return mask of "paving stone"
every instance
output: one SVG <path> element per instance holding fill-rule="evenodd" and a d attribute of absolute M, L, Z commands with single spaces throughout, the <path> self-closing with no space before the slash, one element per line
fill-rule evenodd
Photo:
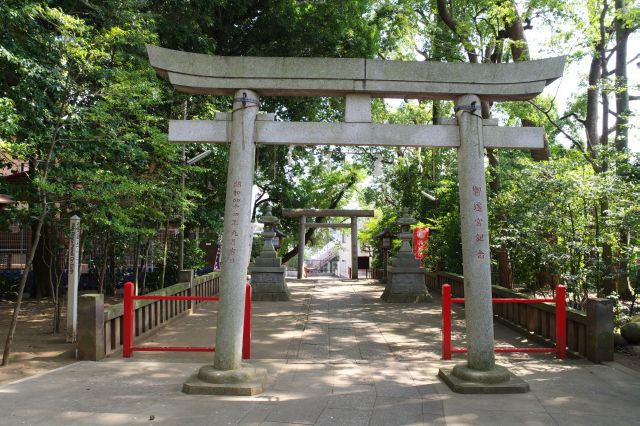
<path fill-rule="evenodd" d="M 549 425 L 556 425 L 555 421 L 548 413 L 542 412 L 527 412 L 525 409 L 521 412 L 508 412 L 497 410 L 484 410 L 466 411 L 463 409 L 456 409 L 452 411 L 446 409 L 446 416 L 447 424 L 499 426 L 503 426 L 524 425 L 528 426 Z"/>
<path fill-rule="evenodd" d="M 640 418 L 638 415 L 637 410 L 631 411 L 637 414 L 634 416 L 629 416 L 630 411 L 615 410 L 611 410 L 612 412 L 605 414 L 587 414 L 565 413 L 552 413 L 551 416 L 557 425 L 562 426 L 582 426 L 586 425 L 593 426 L 627 426 L 640 424 Z"/>
<path fill-rule="evenodd" d="M 423 424 L 429 425 L 440 426 L 445 426 L 448 424 L 456 424 L 454 423 L 447 423 L 447 420 L 443 413 L 441 414 L 436 413 L 424 412 L 423 415 Z"/>
<path fill-rule="evenodd" d="M 516 413 L 520 412 L 535 413 L 545 413 L 547 412 L 534 393 L 509 394 L 501 395 L 474 395 L 471 399 L 468 395 L 455 393 L 445 388 L 439 387 L 441 393 L 447 396 L 443 401 L 446 414 L 463 410 L 471 412 L 482 411 L 492 409 L 506 413 Z"/>
<path fill-rule="evenodd" d="M 328 402 L 328 407 L 333 408 L 366 409 L 373 409 L 377 398 L 375 387 L 371 386 L 352 386 L 348 388 L 335 388 Z"/>
<path fill-rule="evenodd" d="M 144 424 L 150 424 L 149 417 L 140 415 L 130 414 L 101 412 L 83 411 L 64 411 L 50 414 L 49 418 L 38 424 L 52 426 L 69 426 L 93 424 L 95 425 Z"/>
<path fill-rule="evenodd" d="M 351 408 L 327 408 L 322 413 L 319 419 L 315 424 L 320 426 L 364 426 L 368 425 L 372 412 L 371 410 L 358 410 Z"/>
<path fill-rule="evenodd" d="M 295 280 L 291 282 L 292 302 L 255 303 L 253 365 L 269 370 L 265 393 L 251 397 L 192 396 L 179 392 L 184 380 L 213 358 L 211 354 L 155 353 L 137 353 L 129 360 L 113 357 L 103 362 L 80 362 L 59 370 L 15 384 L 0 386 L 0 424 L 67 425 L 136 424 L 189 425 L 234 424 L 256 425 L 317 424 L 397 424 L 564 425 L 636 425 L 640 416 L 640 377 L 607 365 L 596 365 L 583 360 L 556 360 L 548 355 L 499 355 L 496 360 L 530 383 L 531 393 L 515 395 L 462 395 L 451 392 L 436 376 L 438 369 L 464 361 L 464 356 L 458 356 L 455 361 L 440 361 L 440 314 L 437 302 L 420 308 L 385 304 L 377 300 L 384 286 L 355 285 L 320 279 L 312 284 Z M 202 345 L 201 337 L 189 327 L 201 327 L 214 331 L 215 305 L 198 307 L 198 315 L 183 317 L 152 336 L 154 342 L 175 345 L 189 344 Z M 498 339 L 516 341 L 511 330 L 496 325 Z M 457 320 L 458 334 L 464 336 L 463 322 Z"/>
<path fill-rule="evenodd" d="M 239 421 L 238 425 L 249 426 L 256 426 L 262 424 L 266 419 L 268 415 L 272 412 L 275 407 L 276 403 L 254 403 L 248 413 Z"/>
<path fill-rule="evenodd" d="M 424 418 L 422 408 L 422 400 L 413 398 L 400 398 L 378 397 L 371 417 L 370 425 L 383 425 L 387 426 L 396 425 L 422 425 Z"/>
<path fill-rule="evenodd" d="M 329 398 L 325 396 L 319 397 L 307 397 L 294 400 L 290 400 L 278 403 L 271 413 L 267 417 L 266 421 L 276 422 L 310 424 L 315 424 L 323 411 L 327 406 Z"/>

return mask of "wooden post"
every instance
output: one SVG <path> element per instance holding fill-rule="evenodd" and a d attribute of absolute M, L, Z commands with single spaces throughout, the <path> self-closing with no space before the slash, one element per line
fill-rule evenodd
<path fill-rule="evenodd" d="M 305 228 L 306 216 L 299 216 L 299 230 L 298 253 L 298 265 L 297 278 L 301 280 L 304 276 L 304 256 L 305 242 L 305 238 L 306 226 Z"/>
<path fill-rule="evenodd" d="M 77 321 L 79 272 L 79 260 L 80 218 L 75 215 L 70 218 L 70 233 L 68 253 L 68 271 L 67 308 L 67 317 L 66 342 L 75 342 L 77 338 Z"/>

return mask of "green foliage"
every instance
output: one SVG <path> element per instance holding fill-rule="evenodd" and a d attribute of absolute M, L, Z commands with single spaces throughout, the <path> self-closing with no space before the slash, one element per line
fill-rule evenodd
<path fill-rule="evenodd" d="M 9 145 L 6 141 L 6 139 L 16 134 L 19 128 L 19 122 L 20 118 L 16 113 L 15 104 L 10 98 L 0 98 L 0 141 L 2 150 L 8 149 Z"/>
<path fill-rule="evenodd" d="M 3 165 L 14 155 L 33 164 L 26 182 L 3 184 L 1 190 L 30 205 L 29 210 L 13 206 L 2 219 L 19 220 L 26 226 L 37 215 L 38 190 L 47 194 L 51 211 L 46 223 L 61 232 L 71 214 L 78 214 L 82 219 L 85 260 L 96 271 L 107 265 L 107 281 L 116 276 L 114 269 L 136 257 L 158 264 L 163 262 L 164 250 L 148 243 L 164 226 L 177 224 L 177 219 L 184 211 L 187 229 L 199 228 L 215 238 L 221 233 L 226 181 L 227 147 L 186 147 L 184 155 L 187 159 L 208 148 L 214 153 L 194 166 L 184 166 L 182 148 L 167 143 L 167 118 L 209 119 L 230 107 L 230 99 L 182 95 L 158 78 L 147 62 L 145 44 L 154 44 L 196 52 L 235 55 L 371 57 L 376 54 L 384 17 L 376 16 L 375 3 L 367 0 L 336 3 L 277 1 L 260 4 L 250 1 L 201 0 L 184 7 L 183 2 L 138 0 L 90 2 L 66 0 L 10 0 L 0 3 L 0 148 Z M 342 206 L 362 175 L 357 166 L 325 170 L 328 161 L 338 164 L 346 158 L 340 149 L 325 152 L 296 149 L 289 158 L 287 148 L 260 147 L 255 181 L 278 207 Z M 340 120 L 345 110 L 341 99 L 264 98 L 263 109 L 277 113 L 279 119 L 310 120 Z M 186 242 L 185 266 L 200 267 L 202 254 L 188 238 Z M 175 274 L 175 243 L 170 245 L 166 282 Z M 39 166 L 51 148 L 54 160 L 46 176 Z M 288 235 L 294 236 L 294 224 L 283 225 Z M 293 247 L 293 238 L 282 247 Z M 186 186 L 179 184 L 184 173 Z M 148 285 L 155 285 L 151 276 Z"/>
<path fill-rule="evenodd" d="M 603 3 L 590 1 L 580 10 L 573 1 L 537 0 L 522 3 L 493 0 L 445 2 L 458 27 L 453 32 L 439 15 L 433 0 L 365 0 L 334 2 L 196 0 L 188 3 L 174 0 L 106 0 L 99 2 L 64 0 L 4 0 L 0 6 L 0 162 L 5 166 L 12 155 L 31 163 L 28 179 L 19 184 L 2 182 L 0 191 L 31 205 L 30 211 L 15 205 L 4 211 L 1 227 L 16 219 L 27 226 L 38 213 L 35 203 L 39 191 L 47 192 L 51 213 L 46 222 L 61 235 L 70 214 L 81 215 L 85 257 L 98 271 L 106 258 L 110 271 L 137 255 L 157 265 L 163 261 L 164 248 L 156 244 L 145 253 L 150 240 L 167 225 L 177 225 L 184 211 L 187 229 L 199 228 L 215 240 L 222 232 L 228 148 L 221 146 L 185 146 L 186 159 L 210 148 L 213 154 L 191 167 L 183 164 L 183 149 L 166 142 L 168 118 L 212 119 L 217 111 L 228 111 L 231 99 L 179 94 L 158 78 L 148 64 L 144 44 L 222 55 L 355 57 L 447 61 L 466 61 L 505 62 L 513 59 L 511 47 L 525 48 L 525 41 L 504 38 L 504 29 L 518 18 L 531 18 L 536 28 L 562 20 L 576 25 L 572 35 L 561 29 L 550 38 L 553 49 L 561 48 L 573 60 L 592 54 L 600 36 L 596 23 Z M 636 273 L 640 220 L 639 159 L 603 146 L 587 154 L 561 145 L 560 130 L 573 140 L 573 148 L 585 147 L 583 122 L 587 105 L 586 85 L 573 94 L 566 112 L 559 114 L 551 97 L 538 97 L 537 108 L 525 102 L 505 102 L 492 109 L 504 125 L 544 125 L 551 146 L 552 160 L 534 164 L 525 153 L 503 151 L 490 173 L 500 178 L 501 186 L 489 199 L 492 245 L 509 249 L 516 281 L 533 289 L 541 271 L 562 277 L 578 299 L 591 291 L 601 291 L 601 283 L 615 274 L 614 263 L 626 264 L 632 276 Z M 375 235 L 387 228 L 397 234 L 395 220 L 402 207 L 410 207 L 412 215 L 431 229 L 427 268 L 462 272 L 456 154 L 454 150 L 358 148 L 258 146 L 255 180 L 260 192 L 256 215 L 268 201 L 274 206 L 273 214 L 281 216 L 281 208 L 341 208 L 353 196 L 376 209 L 378 216 L 361 235 L 365 244 L 376 247 Z M 271 98 L 262 99 L 262 111 L 275 112 L 278 120 L 315 121 L 342 121 L 345 103 L 339 98 Z M 377 99 L 372 105 L 375 123 L 424 124 L 453 115 L 451 103 L 439 101 L 406 102 L 396 109 Z M 297 220 L 283 220 L 282 255 L 297 245 Z M 639 10 L 634 3 L 623 17 L 613 9 L 605 17 L 606 26 L 621 16 L 626 28 L 636 28 Z M 201 267 L 202 255 L 192 239 L 186 239 L 185 267 Z M 166 283 L 177 273 L 177 243 L 170 241 Z M 622 90 L 620 83 L 607 78 L 596 83 L 607 94 Z M 53 146 L 53 162 L 46 179 L 40 166 Z M 612 247 L 612 262 L 604 262 L 604 246 Z M 622 229 L 630 235 L 627 245 L 618 238 Z M 326 233 L 318 232 L 314 237 L 319 244 L 326 240 Z M 155 286 L 158 278 L 148 277 L 148 288 Z"/>
<path fill-rule="evenodd" d="M 13 299 L 17 296 L 19 288 L 19 278 L 10 276 L 0 275 L 0 299 Z"/>

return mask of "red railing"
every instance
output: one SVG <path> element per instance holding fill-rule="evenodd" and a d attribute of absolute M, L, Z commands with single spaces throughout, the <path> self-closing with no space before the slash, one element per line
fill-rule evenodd
<path fill-rule="evenodd" d="M 132 356 L 132 352 L 136 351 L 159 352 L 215 352 L 215 347 L 162 346 L 133 346 L 134 330 L 134 300 L 158 300 L 219 301 L 220 297 L 214 296 L 156 296 L 144 295 L 138 296 L 134 295 L 134 283 L 128 282 L 124 284 L 123 321 L 123 357 L 128 358 Z M 250 359 L 251 353 L 251 286 L 247 282 L 246 289 L 243 334 L 242 359 Z"/>
<path fill-rule="evenodd" d="M 566 288 L 559 284 L 556 288 L 555 298 L 549 299 L 494 298 L 492 298 L 492 303 L 537 303 L 546 302 L 555 303 L 556 346 L 553 348 L 525 348 L 503 347 L 495 347 L 494 351 L 500 353 L 522 352 L 535 353 L 539 353 L 548 352 L 555 353 L 557 358 L 562 359 L 566 359 L 566 295 Z M 466 348 L 457 347 L 451 348 L 451 311 L 452 303 L 464 303 L 464 298 L 451 298 L 451 286 L 445 283 L 442 287 L 442 323 L 443 327 L 442 346 L 442 359 L 450 361 L 452 353 L 463 353 L 468 352 Z"/>

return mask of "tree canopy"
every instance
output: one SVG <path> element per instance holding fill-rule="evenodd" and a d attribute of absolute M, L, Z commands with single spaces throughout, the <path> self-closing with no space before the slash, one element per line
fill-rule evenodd
<path fill-rule="evenodd" d="M 60 274 L 69 216 L 77 213 L 82 219 L 83 255 L 102 291 L 120 282 L 126 265 L 162 264 L 163 276 L 144 278 L 143 287 L 161 286 L 176 275 L 175 246 L 166 230 L 178 227 L 184 211 L 186 232 L 199 230 L 202 237 L 217 241 L 221 233 L 228 149 L 218 146 L 178 146 L 167 143 L 167 119 L 209 119 L 230 108 L 231 99 L 182 95 L 157 77 L 146 60 L 146 43 L 193 52 L 223 55 L 346 57 L 499 63 L 567 52 L 569 61 L 588 63 L 581 82 L 564 102 L 548 93 L 532 101 L 482 105 L 484 118 L 497 117 L 503 125 L 545 126 L 548 148 L 543 152 L 487 152 L 492 249 L 507 251 L 515 282 L 535 290 L 558 280 L 569 283 L 578 302 L 590 291 L 632 298 L 637 284 L 640 224 L 639 155 L 629 149 L 638 81 L 627 72 L 629 38 L 636 35 L 640 20 L 638 2 L 627 0 L 568 1 L 544 0 L 513 1 L 377 0 L 299 2 L 290 0 L 196 0 L 187 3 L 173 0 L 6 0 L 0 4 L 0 163 L 10 169 L 15 158 L 30 164 L 21 180 L 0 179 L 0 191 L 20 201 L 3 211 L 0 230 L 16 222 L 32 230 L 42 216 L 42 237 L 34 264 L 37 295 L 56 293 L 48 272 L 55 263 Z M 428 268 L 462 272 L 455 152 L 451 150 L 356 148 L 297 148 L 260 146 L 256 156 L 256 214 L 268 202 L 279 208 L 337 208 L 356 196 L 364 207 L 374 207 L 380 212 L 364 236 L 371 245 L 374 234 L 392 225 L 402 207 L 409 207 L 420 222 L 432 228 Z M 278 120 L 341 121 L 344 115 L 342 98 L 274 98 L 263 98 L 262 110 L 276 113 Z M 398 106 L 375 100 L 373 107 L 376 122 L 430 124 L 453 114 L 452 105 L 442 101 L 404 102 Z M 280 252 L 288 259 L 296 255 L 295 222 L 282 221 L 286 236 Z M 202 267 L 202 257 L 193 238 L 189 238 L 185 267 Z M 208 148 L 212 155 L 190 167 L 183 162 Z"/>

